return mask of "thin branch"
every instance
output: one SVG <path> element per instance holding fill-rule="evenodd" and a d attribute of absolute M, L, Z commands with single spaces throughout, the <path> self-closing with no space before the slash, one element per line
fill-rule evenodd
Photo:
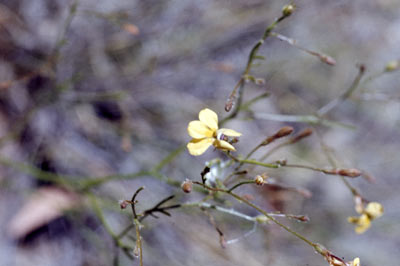
<path fill-rule="evenodd" d="M 349 88 L 340 96 L 319 109 L 317 112 L 318 117 L 319 116 L 323 116 L 325 115 L 334 108 L 341 103 L 350 97 L 353 93 L 358 87 L 363 76 L 365 71 L 365 66 L 360 64 L 359 68 L 359 72 L 358 74 Z"/>
<path fill-rule="evenodd" d="M 313 56 L 316 56 L 322 62 L 329 65 L 334 66 L 336 63 L 335 59 L 325 54 L 319 53 L 303 47 L 299 45 L 298 45 L 296 40 L 277 33 L 276 32 L 272 32 L 270 35 L 277 38 L 278 39 L 287 43 L 298 49 L 303 51 Z"/>
<path fill-rule="evenodd" d="M 201 186 L 212 191 L 216 191 L 222 192 L 228 194 L 236 199 L 240 202 L 242 202 L 258 211 L 262 214 L 266 216 L 269 220 L 273 222 L 288 232 L 292 234 L 306 243 L 312 247 L 318 252 L 318 248 L 318 244 L 314 243 L 310 240 L 293 230 L 287 226 L 283 224 L 273 217 L 270 214 L 246 199 L 228 190 L 212 188 L 206 185 L 199 182 L 193 182 L 193 183 Z M 321 255 L 325 255 L 323 254 L 319 252 Z"/>
<path fill-rule="evenodd" d="M 140 266 L 143 266 L 143 253 L 142 242 L 140 234 L 140 226 L 141 226 L 137 218 L 134 218 L 135 229 L 136 233 L 136 248 L 138 249 L 139 253 L 139 260 Z"/>
<path fill-rule="evenodd" d="M 138 218 L 138 215 L 137 215 L 135 207 L 137 202 L 135 200 L 137 196 L 144 188 L 143 186 L 136 190 L 136 191 L 133 195 L 131 200 L 131 204 L 132 212 L 135 220 L 136 219 Z"/>
<path fill-rule="evenodd" d="M 289 17 L 291 13 L 294 9 L 294 5 L 290 6 L 293 8 L 291 12 L 282 12 L 282 15 L 266 28 L 263 35 L 259 41 L 254 45 L 249 54 L 246 66 L 244 71 L 240 79 L 230 94 L 227 101 L 225 105 L 225 109 L 228 113 L 232 108 L 235 104 L 235 110 L 225 119 L 230 119 L 235 118 L 241 107 L 242 97 L 243 96 L 244 84 L 250 71 L 254 61 L 257 57 L 257 53 L 259 49 L 279 22 L 283 21 L 285 18 Z M 235 103 L 236 100 L 236 105 Z"/>

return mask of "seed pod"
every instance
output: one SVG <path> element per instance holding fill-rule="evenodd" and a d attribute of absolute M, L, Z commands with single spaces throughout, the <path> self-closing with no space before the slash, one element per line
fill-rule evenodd
<path fill-rule="evenodd" d="M 349 168 L 351 169 L 341 169 L 337 170 L 337 173 L 340 175 L 350 177 L 357 177 L 361 175 L 363 173 L 359 170 L 354 168 Z"/>
<path fill-rule="evenodd" d="M 257 175 L 254 180 L 256 184 L 260 186 L 264 184 L 264 178 L 262 176 L 258 175 Z"/>
<path fill-rule="evenodd" d="M 290 143 L 295 143 L 303 139 L 304 138 L 309 137 L 312 133 L 313 132 L 311 128 L 307 128 L 305 129 L 292 139 L 291 138 Z"/>
<path fill-rule="evenodd" d="M 130 203 L 129 201 L 125 200 L 121 200 L 119 201 L 120 207 L 121 209 L 125 209 Z"/>
<path fill-rule="evenodd" d="M 187 179 L 181 184 L 181 186 L 182 190 L 186 193 L 190 193 L 192 190 L 192 181 Z"/>
<path fill-rule="evenodd" d="M 292 128 L 294 127 L 286 126 L 284 127 L 283 127 L 273 135 L 268 137 L 262 142 L 261 146 L 267 145 L 279 138 L 285 137 L 286 136 L 292 133 L 294 129 Z"/>
<path fill-rule="evenodd" d="M 319 55 L 320 60 L 325 63 L 329 65 L 333 65 L 332 66 L 336 64 L 336 60 L 333 58 L 327 55 Z"/>
<path fill-rule="evenodd" d="M 286 136 L 292 133 L 294 129 L 292 128 L 294 127 L 286 126 L 284 127 L 282 127 L 274 136 L 277 138 L 281 138 Z"/>
<path fill-rule="evenodd" d="M 260 175 L 257 175 L 254 179 L 255 183 L 260 186 L 266 183 L 266 181 L 265 181 L 268 177 L 269 176 L 265 173 L 264 173 Z"/>

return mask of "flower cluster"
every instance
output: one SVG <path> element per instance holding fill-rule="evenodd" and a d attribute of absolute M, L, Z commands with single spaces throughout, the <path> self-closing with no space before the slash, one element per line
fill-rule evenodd
<path fill-rule="evenodd" d="M 235 131 L 235 130 L 223 128 L 219 129 L 218 124 L 218 118 L 217 114 L 213 111 L 207 108 L 199 111 L 199 120 L 191 121 L 188 125 L 188 134 L 193 138 L 187 145 L 188 150 L 191 155 L 198 156 L 202 154 L 212 145 L 218 149 L 229 151 L 235 151 L 235 148 L 230 144 L 234 141 L 229 142 L 229 137 L 237 137 L 241 136 L 241 133 Z"/>
<path fill-rule="evenodd" d="M 359 234 L 364 233 L 371 225 L 371 221 L 383 215 L 383 211 L 384 211 L 383 207 L 380 203 L 376 202 L 369 202 L 366 207 L 361 206 L 356 204 L 356 211 L 361 214 L 360 215 L 359 217 L 349 217 L 347 221 L 356 225 L 355 232 Z"/>

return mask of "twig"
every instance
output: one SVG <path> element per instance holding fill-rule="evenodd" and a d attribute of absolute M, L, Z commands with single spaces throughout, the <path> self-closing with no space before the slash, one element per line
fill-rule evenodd
<path fill-rule="evenodd" d="M 202 186 L 207 189 L 213 191 L 218 190 L 216 191 L 222 192 L 228 194 L 236 199 L 240 202 L 242 202 L 251 207 L 255 209 L 268 218 L 268 219 L 276 224 L 288 232 L 292 234 L 306 243 L 312 247 L 319 253 L 324 256 L 324 254 L 318 250 L 319 245 L 313 242 L 295 231 L 291 229 L 287 226 L 283 224 L 270 215 L 270 214 L 246 199 L 228 190 L 220 189 L 213 188 L 199 182 L 192 182 L 195 184 Z"/>
<path fill-rule="evenodd" d="M 314 115 L 296 115 L 274 114 L 258 112 L 257 112 L 254 116 L 255 118 L 269 120 L 273 121 L 286 122 L 306 123 L 309 124 L 321 124 L 323 125 L 332 127 L 339 126 L 351 129 L 355 129 L 355 126 L 335 121 L 330 120 Z"/>
<path fill-rule="evenodd" d="M 324 54 L 310 50 L 299 45 L 298 45 L 296 40 L 277 33 L 276 32 L 272 32 L 270 35 L 282 41 L 286 42 L 291 45 L 311 55 L 318 57 L 320 61 L 321 61 L 326 64 L 333 66 L 336 64 L 336 61 L 331 57 L 325 54 Z"/>
<path fill-rule="evenodd" d="M 319 109 L 317 112 L 317 116 L 321 116 L 325 115 L 334 108 L 341 103 L 351 96 L 353 93 L 358 87 L 362 77 L 363 77 L 365 70 L 365 66 L 363 65 L 359 65 L 359 72 L 358 74 L 349 88 L 340 96 Z"/>
<path fill-rule="evenodd" d="M 244 71 L 241 77 L 230 94 L 227 101 L 225 105 L 225 109 L 228 113 L 232 108 L 235 104 L 235 109 L 226 119 L 235 118 L 241 107 L 242 98 L 243 94 L 244 86 L 245 82 L 253 64 L 253 62 L 257 57 L 257 53 L 259 49 L 279 22 L 290 16 L 294 9 L 294 5 L 291 5 L 292 10 L 289 12 L 282 12 L 282 15 L 278 18 L 270 25 L 266 28 L 263 35 L 259 41 L 254 45 L 249 54 L 246 66 Z M 235 103 L 236 100 L 236 105 Z"/>

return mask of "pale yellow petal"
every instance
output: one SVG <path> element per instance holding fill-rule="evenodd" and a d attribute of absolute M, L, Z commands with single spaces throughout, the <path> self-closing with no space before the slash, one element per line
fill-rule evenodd
<path fill-rule="evenodd" d="M 358 223 L 359 217 L 357 217 L 351 216 L 353 217 L 348 217 L 347 220 L 349 223 L 356 224 Z"/>
<path fill-rule="evenodd" d="M 218 133 L 221 133 L 227 136 L 232 137 L 238 137 L 242 135 L 242 134 L 236 131 L 231 129 L 222 128 L 218 130 Z"/>
<path fill-rule="evenodd" d="M 215 131 L 218 129 L 218 118 L 217 114 L 213 111 L 207 108 L 205 109 L 204 109 L 199 112 L 199 120 L 202 122 L 212 130 Z"/>
<path fill-rule="evenodd" d="M 360 261 L 360 260 L 358 257 L 353 260 L 353 265 L 351 266 L 361 266 Z"/>
<path fill-rule="evenodd" d="M 371 225 L 371 222 L 369 218 L 366 214 L 364 214 L 360 216 L 356 224 L 357 224 L 356 229 L 355 227 L 355 232 L 359 234 L 361 234 L 365 232 Z"/>
<path fill-rule="evenodd" d="M 196 120 L 190 122 L 187 129 L 188 133 L 192 138 L 199 139 L 207 138 L 212 137 L 214 132 L 208 127 L 203 123 L 200 121 Z"/>
<path fill-rule="evenodd" d="M 213 144 L 214 140 L 213 138 L 205 138 L 203 139 L 193 139 L 187 144 L 187 148 L 190 154 L 194 156 L 198 156 L 202 154 Z"/>
<path fill-rule="evenodd" d="M 236 151 L 236 150 L 231 144 L 226 141 L 220 140 L 215 140 L 214 145 L 216 147 L 219 149 L 225 150 Z"/>
<path fill-rule="evenodd" d="M 383 215 L 383 207 L 380 203 L 376 202 L 369 202 L 365 210 L 365 213 L 373 219 L 377 218 Z"/>

